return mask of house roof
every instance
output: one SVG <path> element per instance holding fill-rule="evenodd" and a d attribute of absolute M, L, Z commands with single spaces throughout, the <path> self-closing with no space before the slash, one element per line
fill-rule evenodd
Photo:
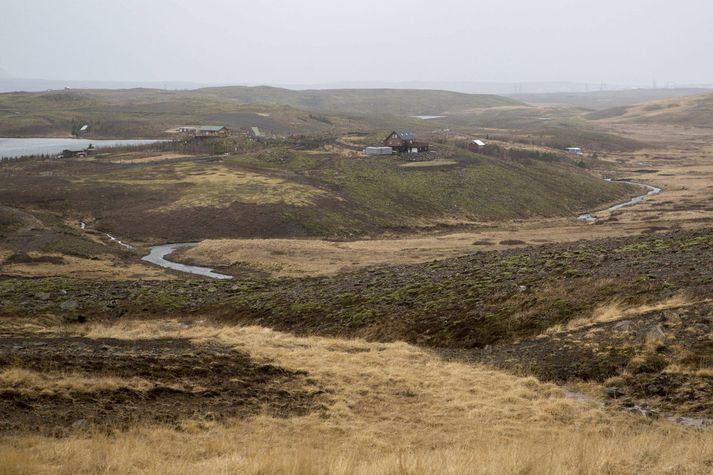
<path fill-rule="evenodd" d="M 479 146 L 482 146 L 480 147 L 487 145 L 482 140 L 477 139 L 472 141 L 472 143 L 474 143 Z"/>
<path fill-rule="evenodd" d="M 226 128 L 225 126 L 201 126 L 199 130 L 201 131 L 208 132 L 217 132 Z"/>
<path fill-rule="evenodd" d="M 261 136 L 262 134 L 259 128 L 257 127 L 251 127 L 252 133 L 257 137 Z"/>
<path fill-rule="evenodd" d="M 89 129 L 89 126 L 87 125 L 83 125 L 80 129 L 80 131 L 85 131 Z"/>
<path fill-rule="evenodd" d="M 412 141 L 416 139 L 416 134 L 413 132 L 407 129 L 397 129 L 393 132 L 395 132 L 401 140 L 408 141 Z"/>

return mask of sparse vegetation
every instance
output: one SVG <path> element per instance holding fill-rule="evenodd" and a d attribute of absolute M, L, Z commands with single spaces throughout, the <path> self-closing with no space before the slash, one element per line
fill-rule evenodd
<path fill-rule="evenodd" d="M 163 143 L 64 161 L 30 159 L 0 164 L 0 473 L 483 473 L 709 473 L 713 456 L 709 425 L 713 417 L 712 258 L 708 176 L 713 168 L 689 149 L 642 149 L 649 137 L 611 132 L 607 121 L 595 126 L 570 107 L 528 107 L 494 98 L 431 93 L 404 105 L 414 92 L 288 93 L 267 88 L 221 88 L 198 91 L 76 91 L 0 96 L 23 112 L 15 119 L 0 118 L 0 130 L 55 132 L 80 117 L 101 134 L 154 133 L 170 122 L 215 122 L 259 127 L 285 136 Z M 360 149 L 383 139 L 381 129 L 391 127 L 395 117 L 372 113 L 367 97 L 377 95 L 397 112 L 448 110 L 452 131 L 432 131 L 435 144 L 427 156 L 364 158 Z M 226 282 L 195 278 L 140 262 L 150 243 L 212 239 L 168 258 L 212 267 L 236 277 Z M 602 181 L 601 176 L 648 182 L 665 189 L 634 208 L 602 210 L 642 192 L 640 188 Z M 458 147 L 477 134 L 493 144 L 490 155 L 475 154 Z M 554 148 L 584 146 L 588 156 L 578 164 Z M 594 224 L 577 221 L 577 213 L 593 213 Z M 643 106 L 645 114 L 664 113 L 667 107 Z M 107 232 L 135 246 L 128 249 L 110 238 Z"/>
<path fill-rule="evenodd" d="M 536 161 L 526 163 L 476 156 L 445 145 L 434 153 L 449 157 L 448 167 L 405 167 L 397 158 L 381 159 L 360 158 L 333 139 L 315 139 L 307 151 L 289 143 L 259 144 L 230 156 L 187 157 L 181 155 L 173 159 L 151 158 L 151 152 L 122 152 L 93 160 L 6 163 L 0 169 L 0 177 L 8 180 L 0 193 L 2 202 L 19 209 L 42 207 L 75 219 L 88 219 L 113 234 L 140 240 L 189 241 L 208 238 L 321 236 L 347 238 L 389 232 L 428 229 L 442 225 L 543 216 L 570 216 L 635 192 L 630 186 L 604 181 L 567 163 Z M 351 157 L 325 150 L 324 146 L 337 146 Z"/>

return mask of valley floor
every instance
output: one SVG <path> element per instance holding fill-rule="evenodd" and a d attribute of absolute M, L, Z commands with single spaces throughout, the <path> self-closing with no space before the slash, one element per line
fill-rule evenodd
<path fill-rule="evenodd" d="M 277 276 L 299 276 L 335 274 L 372 266 L 417 263 L 464 255 L 479 251 L 503 250 L 525 246 L 637 235 L 677 229 L 696 229 L 709 226 L 713 219 L 713 163 L 709 158 L 713 152 L 713 140 L 705 130 L 678 130 L 659 126 L 659 135 L 652 135 L 651 128 L 629 127 L 628 133 L 635 137 L 641 137 L 663 148 L 647 149 L 625 154 L 615 153 L 603 155 L 597 172 L 602 176 L 652 185 L 664 190 L 659 195 L 648 197 L 640 204 L 611 212 L 591 210 L 597 219 L 595 224 L 578 221 L 576 215 L 566 218 L 539 218 L 500 222 L 471 223 L 459 231 L 363 240 L 335 241 L 308 239 L 249 239 L 205 240 L 199 246 L 173 255 L 180 261 L 203 264 L 239 273 L 248 267 Z M 675 145 L 669 147 L 655 141 L 667 136 Z"/>
<path fill-rule="evenodd" d="M 664 192 L 634 207 L 596 214 L 596 224 L 578 223 L 576 216 L 474 224 L 457 232 L 338 242 L 312 239 L 210 240 L 172 257 L 215 267 L 238 277 L 231 281 L 214 281 L 172 273 L 138 261 L 151 239 L 144 236 L 135 252 L 117 245 L 92 225 L 80 229 L 80 216 L 62 217 L 40 208 L 0 207 L 0 231 L 7 233 L 0 255 L 0 474 L 246 473 L 257 474 L 391 474 L 466 473 L 487 474 L 710 473 L 713 468 L 713 338 L 713 230 L 713 166 L 709 162 L 713 141 L 704 134 L 687 137 L 696 143 L 667 148 L 600 156 L 597 174 L 660 186 Z M 253 198 L 280 181 L 228 173 L 225 163 L 210 163 L 210 181 L 231 188 L 237 176 Z M 191 187 L 207 178 L 195 171 L 205 163 L 186 163 L 181 155 L 178 164 L 191 172 L 170 197 L 157 195 L 156 206 L 188 206 Z M 121 170 L 123 181 L 92 190 L 146 205 L 146 196 L 120 195 L 142 170 Z M 304 176 L 289 200 L 310 201 L 318 194 Z M 19 200 L 25 192 L 20 185 L 9 196 Z M 200 202 L 223 199 L 209 191 Z M 134 221 L 149 229 L 148 214 Z M 33 172 L 14 171 L 31 183 Z M 76 204 L 86 199 L 77 191 Z"/>

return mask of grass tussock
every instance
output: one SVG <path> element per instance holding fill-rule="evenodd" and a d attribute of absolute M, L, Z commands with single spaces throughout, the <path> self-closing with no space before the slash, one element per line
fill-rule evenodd
<path fill-rule="evenodd" d="M 588 327 L 595 324 L 612 322 L 652 312 L 685 307 L 707 302 L 709 300 L 702 300 L 692 301 L 690 297 L 682 293 L 680 293 L 662 301 L 633 306 L 627 306 L 619 299 L 614 299 L 607 303 L 596 306 L 589 317 L 576 319 L 571 321 L 566 325 L 558 325 L 547 330 L 544 334 L 551 334 L 563 331 L 570 331 Z"/>
<path fill-rule="evenodd" d="M 708 473 L 713 455 L 713 440 L 708 434 L 661 422 L 652 422 L 567 398 L 557 386 L 464 363 L 444 361 L 430 352 L 404 343 L 383 344 L 312 337 L 301 338 L 256 327 L 179 326 L 176 322 L 127 322 L 117 326 L 97 326 L 89 330 L 88 336 L 136 339 L 162 336 L 191 338 L 194 342 L 221 342 L 289 369 L 305 370 L 329 390 L 328 411 L 281 419 L 264 415 L 220 424 L 208 421 L 182 421 L 180 428 L 143 426 L 111 435 L 98 433 L 78 434 L 61 440 L 30 435 L 0 438 L 0 459 L 11 456 L 15 466 L 50 473 L 146 473 L 371 474 L 481 473 L 486 474 L 559 473 Z"/>

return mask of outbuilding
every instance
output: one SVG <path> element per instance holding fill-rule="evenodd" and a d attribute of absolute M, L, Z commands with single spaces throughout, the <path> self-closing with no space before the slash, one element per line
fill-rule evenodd
<path fill-rule="evenodd" d="M 471 141 L 468 145 L 468 149 L 473 152 L 478 152 L 482 150 L 482 148 L 486 146 L 486 143 L 481 140 L 477 139 Z"/>

